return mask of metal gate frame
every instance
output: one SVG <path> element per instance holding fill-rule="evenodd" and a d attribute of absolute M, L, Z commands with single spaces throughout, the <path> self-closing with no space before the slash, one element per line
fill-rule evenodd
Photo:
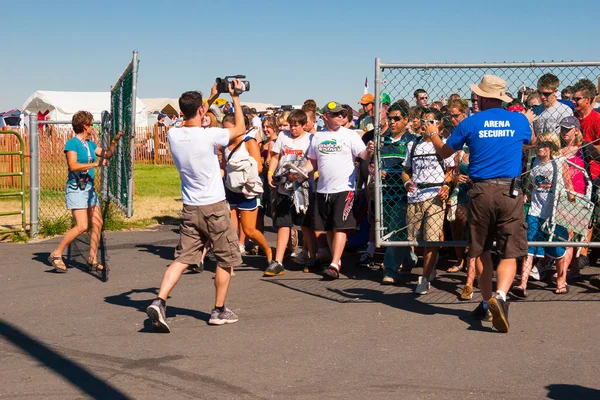
<path fill-rule="evenodd" d="M 20 197 L 21 201 L 21 209 L 18 211 L 12 211 L 0 212 L 0 216 L 20 215 L 22 216 L 21 229 L 16 229 L 0 230 L 0 234 L 20 232 L 24 232 L 26 228 L 25 199 L 24 167 L 24 160 L 25 156 L 24 151 L 24 142 L 21 136 L 18 132 L 11 130 L 1 130 L 0 134 L 10 135 L 11 134 L 16 136 L 19 142 L 19 151 L 15 152 L 0 152 L 0 155 L 9 156 L 19 156 L 19 161 L 20 171 L 16 172 L 0 173 L 0 177 L 9 177 L 18 176 L 20 183 L 20 192 L 13 192 L 1 193 L 0 197 Z"/>
<path fill-rule="evenodd" d="M 381 145 L 381 117 L 380 113 L 381 105 L 380 94 L 383 81 L 381 74 L 384 69 L 447 69 L 478 68 L 485 69 L 496 68 L 500 69 L 550 67 L 600 67 L 600 61 L 564 62 L 546 62 L 506 63 L 429 63 L 382 63 L 380 59 L 375 58 L 375 105 L 374 109 L 375 119 L 375 161 L 374 165 L 375 183 L 375 237 L 376 245 L 385 247 L 390 246 L 414 246 L 421 247 L 425 246 L 436 247 L 446 246 L 453 247 L 467 247 L 467 241 L 447 241 L 439 242 L 411 241 L 384 241 L 382 235 L 382 192 L 383 186 L 379 165 L 379 149 Z M 600 248 L 600 242 L 528 242 L 528 246 L 549 247 L 579 247 Z"/>

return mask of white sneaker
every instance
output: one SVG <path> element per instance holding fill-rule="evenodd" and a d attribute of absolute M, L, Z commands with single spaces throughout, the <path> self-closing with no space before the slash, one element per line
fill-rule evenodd
<path fill-rule="evenodd" d="M 418 279 L 418 284 L 416 290 L 415 288 L 415 293 L 421 295 L 429 294 L 428 293 L 430 288 L 430 284 L 428 280 L 422 276 L 421 275 Z"/>
<path fill-rule="evenodd" d="M 538 281 L 540 280 L 540 274 L 538 269 L 536 265 L 534 265 L 531 270 L 528 278 Z"/>

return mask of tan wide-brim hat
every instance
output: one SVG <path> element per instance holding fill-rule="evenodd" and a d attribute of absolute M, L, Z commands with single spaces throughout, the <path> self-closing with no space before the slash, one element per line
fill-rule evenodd
<path fill-rule="evenodd" d="M 471 84 L 470 87 L 473 92 L 482 97 L 489 98 L 493 98 L 501 100 L 505 102 L 511 102 L 514 100 L 506 94 L 506 82 L 501 78 L 494 75 L 484 75 L 481 82 L 478 84 Z"/>

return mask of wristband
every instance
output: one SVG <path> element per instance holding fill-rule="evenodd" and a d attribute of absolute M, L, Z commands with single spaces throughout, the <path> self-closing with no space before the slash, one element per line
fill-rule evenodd
<path fill-rule="evenodd" d="M 269 170 L 267 174 L 269 175 L 273 175 L 274 173 L 274 171 L 270 170 Z"/>
<path fill-rule="evenodd" d="M 444 184 L 446 185 L 442 186 L 448 190 L 450 190 L 450 186 L 448 184 Z"/>
<path fill-rule="evenodd" d="M 118 142 L 118 140 L 114 139 L 113 139 L 111 143 L 116 145 Z"/>
<path fill-rule="evenodd" d="M 404 183 L 403 185 L 406 189 L 406 185 L 411 181 L 409 180 L 405 182 Z"/>

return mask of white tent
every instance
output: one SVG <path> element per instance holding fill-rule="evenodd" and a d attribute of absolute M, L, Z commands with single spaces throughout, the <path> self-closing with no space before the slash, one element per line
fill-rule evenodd
<path fill-rule="evenodd" d="M 146 107 L 146 111 L 148 114 L 159 113 L 165 113 L 170 116 L 174 114 L 179 115 L 180 111 L 178 102 L 178 98 L 143 98 L 142 101 Z"/>
<path fill-rule="evenodd" d="M 50 119 L 57 121 L 70 121 L 75 113 L 80 110 L 85 110 L 91 112 L 95 120 L 101 120 L 101 112 L 105 110 L 110 111 L 110 92 L 73 92 L 51 91 L 35 91 L 25 102 L 21 110 L 33 113 L 49 111 Z M 136 126 L 144 126 L 148 125 L 146 108 L 145 104 L 138 98 L 136 100 Z"/>

